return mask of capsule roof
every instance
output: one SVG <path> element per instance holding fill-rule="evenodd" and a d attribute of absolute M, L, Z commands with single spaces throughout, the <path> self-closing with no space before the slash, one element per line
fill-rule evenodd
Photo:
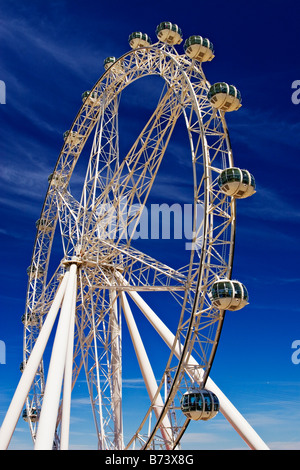
<path fill-rule="evenodd" d="M 39 265 L 37 269 L 34 264 L 30 266 L 28 266 L 27 270 L 27 274 L 30 275 L 34 275 L 37 271 L 38 275 L 42 275 L 44 273 L 44 269 L 40 266 Z"/>
<path fill-rule="evenodd" d="M 208 94 L 208 99 L 212 98 L 214 96 L 219 93 L 224 93 L 228 95 L 232 96 L 236 98 L 241 102 L 241 94 L 240 92 L 236 87 L 232 85 L 228 85 L 227 83 L 223 82 L 219 82 L 214 84 L 210 87 Z"/>
<path fill-rule="evenodd" d="M 53 222 L 54 221 L 41 218 L 42 219 L 38 219 L 35 224 L 37 229 L 48 229 L 52 228 L 53 224 Z"/>
<path fill-rule="evenodd" d="M 221 191 L 226 195 L 240 199 L 243 199 L 252 196 L 256 191 L 255 179 L 251 173 L 247 170 L 243 170 L 235 167 L 231 167 L 223 170 L 219 176 L 218 180 L 218 184 Z"/>
<path fill-rule="evenodd" d="M 98 96 L 96 92 L 92 92 L 89 90 L 88 90 L 83 93 L 82 92 L 81 98 L 83 103 L 87 101 L 90 103 L 95 102 L 98 98 Z"/>
<path fill-rule="evenodd" d="M 214 299 L 225 297 L 240 298 L 245 300 L 249 300 L 248 292 L 245 286 L 239 281 L 223 279 L 224 280 L 219 280 L 215 282 L 212 286 L 211 291 L 211 297 Z"/>
<path fill-rule="evenodd" d="M 201 45 L 208 48 L 213 52 L 214 52 L 214 47 L 211 41 L 210 40 L 199 35 L 196 35 L 192 36 L 185 40 L 184 47 L 185 52 L 191 45 L 197 45 L 195 44 Z"/>
<path fill-rule="evenodd" d="M 168 29 L 171 31 L 178 33 L 182 38 L 182 32 L 181 28 L 177 25 L 170 22 L 162 22 L 157 26 L 156 30 L 156 34 L 163 30 Z"/>
<path fill-rule="evenodd" d="M 229 310 L 233 311 L 243 309 L 248 303 L 248 292 L 246 288 L 243 284 L 238 281 L 234 281 L 226 279 L 222 279 L 215 282 L 212 286 L 209 296 L 211 299 L 213 305 L 221 310 Z"/>
<path fill-rule="evenodd" d="M 22 416 L 25 421 L 29 421 L 28 420 L 35 422 L 38 421 L 39 415 L 39 414 L 36 408 L 32 408 L 29 412 L 28 414 L 26 407 L 23 411 Z"/>
<path fill-rule="evenodd" d="M 132 33 L 131 33 L 128 39 L 130 45 L 135 48 L 136 47 L 148 46 L 152 44 L 152 41 L 148 34 L 140 32 L 134 32 Z"/>
<path fill-rule="evenodd" d="M 170 22 L 162 22 L 157 26 L 156 30 L 156 34 L 159 40 L 167 44 L 172 45 L 176 45 L 181 43 L 182 41 L 182 31 L 177 25 Z"/>
<path fill-rule="evenodd" d="M 109 67 L 111 65 L 116 62 L 116 57 L 112 56 L 107 57 L 104 61 L 103 64 L 105 68 Z"/>
<path fill-rule="evenodd" d="M 218 179 L 218 183 L 221 188 L 224 184 L 226 184 L 232 182 L 240 182 L 247 185 L 250 185 L 255 189 L 256 184 L 253 175 L 247 170 L 241 169 L 234 167 L 229 167 L 231 168 L 224 169 L 221 173 Z"/>
<path fill-rule="evenodd" d="M 184 393 L 180 403 L 182 412 L 189 418 L 193 420 L 208 420 L 214 417 L 218 412 L 220 407 L 218 398 L 215 394 L 210 391 L 203 389 L 193 389 Z"/>

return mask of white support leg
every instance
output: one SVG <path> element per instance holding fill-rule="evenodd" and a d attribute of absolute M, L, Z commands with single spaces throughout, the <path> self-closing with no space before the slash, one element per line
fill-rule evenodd
<path fill-rule="evenodd" d="M 122 410 L 122 383 L 121 370 L 122 366 L 121 362 L 120 341 L 120 337 L 121 333 L 120 326 L 118 319 L 118 308 L 116 292 L 117 291 L 113 290 L 110 292 L 111 310 L 110 324 L 111 336 L 111 363 L 112 385 L 112 396 L 114 427 L 114 444 L 116 450 L 122 450 L 124 446 L 123 441 Z"/>
<path fill-rule="evenodd" d="M 143 377 L 148 394 L 151 402 L 153 401 L 157 392 L 157 383 L 149 360 L 137 327 L 128 302 L 123 291 L 121 295 L 123 310 L 132 341 Z M 167 430 L 171 430 L 171 426 L 168 418 L 166 415 L 162 423 L 161 430 L 162 436 L 166 443 L 171 442 L 172 440 Z M 157 419 L 159 418 L 163 405 L 163 401 L 161 396 L 159 393 L 153 404 L 155 414 Z M 166 446 L 168 448 L 167 443 Z"/>
<path fill-rule="evenodd" d="M 35 450 L 52 450 L 60 398 L 63 377 L 64 371 L 68 340 L 72 310 L 74 290 L 74 279 L 77 274 L 77 266 L 75 263 L 70 265 L 70 272 L 62 307 L 52 352 L 41 413 L 39 421 L 35 446 Z"/>
<path fill-rule="evenodd" d="M 64 295 L 69 275 L 69 272 L 66 272 L 62 281 L 58 289 L 44 323 L 25 367 L 18 385 L 0 430 L 0 450 L 4 450 L 8 448 L 12 435 L 16 426 L 23 407 L 34 379 L 35 375 L 40 363 L 51 332 L 58 312 Z"/>
<path fill-rule="evenodd" d="M 267 446 L 250 425 L 212 380 L 209 377 L 206 382 L 206 388 L 217 395 L 220 403 L 220 411 L 251 449 L 256 450 L 268 450 Z M 172 348 L 175 338 L 175 337 L 137 292 L 129 291 L 129 294 L 139 308 L 169 347 Z M 195 368 L 193 372 L 193 367 L 198 365 L 195 359 L 191 357 L 189 360 L 189 365 L 192 366 L 189 372 L 198 383 L 201 382 L 200 370 Z M 180 355 L 180 348 L 182 351 L 182 346 L 178 344 L 175 347 L 174 353 L 179 359 Z"/>
<path fill-rule="evenodd" d="M 68 450 L 69 446 L 70 413 L 71 409 L 72 378 L 73 364 L 74 340 L 74 334 L 75 318 L 76 306 L 77 282 L 77 278 L 75 275 L 73 289 L 72 310 L 71 315 L 66 358 L 64 377 L 63 393 L 62 410 L 61 433 L 60 450 Z"/>

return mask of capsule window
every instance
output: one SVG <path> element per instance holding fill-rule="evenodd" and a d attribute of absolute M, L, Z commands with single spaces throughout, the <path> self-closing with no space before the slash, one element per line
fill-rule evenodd
<path fill-rule="evenodd" d="M 213 407 L 214 411 L 219 411 L 219 401 L 217 397 L 216 396 L 215 394 L 214 397 L 214 403 Z"/>
<path fill-rule="evenodd" d="M 249 183 L 249 175 L 247 171 L 243 170 L 242 171 L 243 178 L 242 181 L 243 183 L 248 185 Z"/>
<path fill-rule="evenodd" d="M 234 96 L 232 97 L 236 97 L 236 91 L 235 87 L 231 86 L 229 88 L 229 95 Z"/>
<path fill-rule="evenodd" d="M 230 168 L 224 173 L 224 177 L 226 181 L 230 182 L 239 181 L 240 179 L 240 173 L 238 169 L 234 168 Z"/>
<path fill-rule="evenodd" d="M 242 288 L 240 284 L 235 283 L 234 285 L 235 293 L 235 298 L 241 299 L 243 296 L 243 292 Z"/>
<path fill-rule="evenodd" d="M 211 397 L 209 393 L 204 393 L 203 396 L 204 394 L 205 407 L 205 411 L 212 411 L 212 401 Z"/>
<path fill-rule="evenodd" d="M 249 296 L 248 292 L 245 286 L 243 284 L 243 297 L 247 302 L 249 298 Z"/>
<path fill-rule="evenodd" d="M 233 292 L 232 288 L 231 283 L 223 282 L 219 282 L 213 286 L 212 291 L 212 296 L 216 298 L 224 298 L 231 297 L 233 296 Z"/>

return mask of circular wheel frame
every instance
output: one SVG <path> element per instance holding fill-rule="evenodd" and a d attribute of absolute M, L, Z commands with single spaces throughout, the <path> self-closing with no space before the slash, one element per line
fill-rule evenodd
<path fill-rule="evenodd" d="M 234 166 L 224 114 L 211 106 L 207 97 L 209 86 L 199 63 L 179 54 L 174 47 L 159 43 L 130 51 L 117 60 L 101 77 L 84 101 L 67 135 L 51 178 L 38 224 L 29 277 L 24 326 L 24 365 L 27 362 L 58 288 L 72 260 L 77 265 L 77 285 L 72 378 L 74 387 L 80 374 L 85 372 L 91 403 L 99 449 L 159 448 L 172 449 L 178 445 L 189 421 L 181 412 L 179 404 L 183 393 L 193 385 L 204 386 L 211 369 L 225 314 L 212 305 L 208 293 L 214 281 L 231 277 L 235 229 L 235 200 L 221 192 L 217 182 L 222 169 Z M 136 230 L 140 222 L 175 126 L 185 122 L 190 146 L 186 151 L 191 167 L 192 207 L 193 237 L 185 254 L 186 264 L 179 268 L 171 267 L 135 247 Z M 122 91 L 136 80 L 150 75 L 158 75 L 164 79 L 164 87 L 156 108 L 126 155 L 119 155 L 118 112 Z M 139 422 L 133 432 L 123 416 L 127 355 L 121 354 L 127 347 L 126 336 L 131 339 L 149 399 L 138 405 Z M 26 403 L 27 414 L 41 410 L 45 386 L 45 359 L 40 365 Z M 71 194 L 72 174 L 78 159 L 88 146 L 91 147 L 86 174 L 79 199 Z M 155 331 L 157 338 L 148 354 L 156 356 L 151 364 L 141 338 Z M 55 432 L 54 446 L 60 448 L 60 413 Z M 32 437 L 36 437 L 38 419 L 29 420 Z M 137 325 L 141 314 L 147 317 L 141 329 Z M 123 313 L 128 330 L 122 324 Z"/>

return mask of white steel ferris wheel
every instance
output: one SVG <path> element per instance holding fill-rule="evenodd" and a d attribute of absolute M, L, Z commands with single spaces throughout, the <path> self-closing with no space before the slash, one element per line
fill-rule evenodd
<path fill-rule="evenodd" d="M 252 449 L 267 449 L 266 445 L 209 377 L 226 310 L 238 310 L 248 303 L 248 294 L 244 285 L 231 279 L 236 219 L 234 199 L 248 197 L 255 192 L 255 181 L 248 171 L 234 167 L 229 137 L 224 117 L 226 111 L 236 111 L 241 105 L 240 93 L 234 86 L 221 83 L 210 86 L 203 73 L 202 63 L 215 57 L 210 40 L 194 35 L 184 42 L 184 53 L 179 53 L 176 46 L 182 42 L 181 29 L 166 21 L 156 28 L 158 42 L 154 45 L 146 34 L 134 33 L 129 36 L 130 51 L 117 60 L 111 56 L 104 61 L 105 71 L 91 91 L 83 93 L 83 103 L 70 129 L 64 136 L 64 143 L 49 184 L 37 229 L 29 277 L 24 324 L 24 353 L 21 378 L 0 432 L 1 449 L 7 447 L 24 405 L 23 416 L 28 422 L 36 449 L 67 449 L 69 444 L 70 412 L 72 398 L 78 377 L 84 374 L 88 390 L 98 446 L 100 450 L 139 449 L 177 449 L 190 420 L 208 420 L 220 410 Z M 186 150 L 191 170 L 193 237 L 183 267 L 173 267 L 135 246 L 135 235 L 175 127 L 179 122 L 185 126 L 190 146 Z M 118 118 L 122 91 L 136 80 L 151 75 L 163 77 L 164 85 L 158 104 L 127 153 L 121 156 Z M 133 431 L 126 421 L 124 384 L 128 367 L 135 359 L 148 397 L 136 404 L 135 414 L 138 421 Z M 79 197 L 71 193 L 72 174 L 78 159 L 89 144 L 90 148 L 86 173 Z M 130 340 L 135 354 L 124 352 Z M 52 355 L 46 364 L 45 353 L 50 346 Z M 57 324 L 52 346 L 49 337 Z"/>

